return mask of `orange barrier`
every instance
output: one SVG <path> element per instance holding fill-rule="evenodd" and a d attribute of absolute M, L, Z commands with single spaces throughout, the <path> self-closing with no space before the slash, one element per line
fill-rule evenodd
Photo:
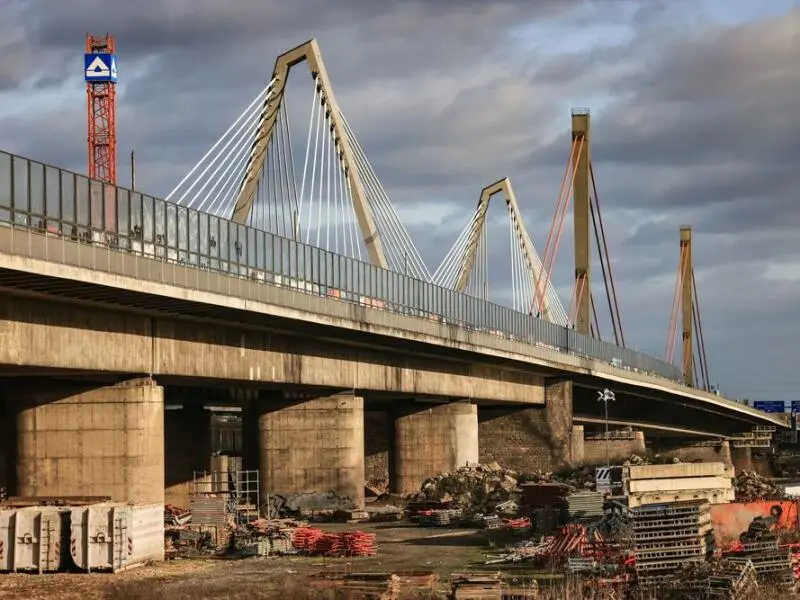
<path fill-rule="evenodd" d="M 739 539 L 739 535 L 747 530 L 753 519 L 757 517 L 768 517 L 774 514 L 780 514 L 777 525 L 778 529 L 797 530 L 800 526 L 798 519 L 798 502 L 793 500 L 775 501 L 764 500 L 751 502 L 738 502 L 711 505 L 711 516 L 715 539 L 718 546 L 726 546 Z"/>

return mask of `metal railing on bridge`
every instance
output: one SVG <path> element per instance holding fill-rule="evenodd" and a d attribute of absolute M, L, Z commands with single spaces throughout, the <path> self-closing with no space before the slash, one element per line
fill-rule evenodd
<path fill-rule="evenodd" d="M 110 184 L 95 181 L 75 173 L 0 151 L 0 226 L 10 226 L 101 247 L 213 271 L 312 294 L 500 336 L 546 349 L 596 359 L 623 369 L 652 374 L 679 382 L 683 381 L 678 367 L 650 356 L 583 335 L 575 331 L 499 305 L 292 240 Z"/>

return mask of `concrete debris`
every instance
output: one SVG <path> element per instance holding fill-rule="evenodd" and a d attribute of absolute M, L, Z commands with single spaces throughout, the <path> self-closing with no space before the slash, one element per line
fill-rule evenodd
<path fill-rule="evenodd" d="M 734 485 L 736 499 L 745 501 L 766 500 L 782 500 L 786 498 L 785 491 L 783 487 L 772 482 L 755 472 L 746 470 L 738 472 L 735 478 Z"/>
<path fill-rule="evenodd" d="M 404 515 L 403 510 L 396 506 L 387 504 L 378 506 L 372 505 L 365 508 L 370 520 L 375 522 L 396 521 L 402 520 Z"/>
<path fill-rule="evenodd" d="M 428 502 L 440 502 L 446 504 L 448 508 L 458 509 L 464 512 L 465 517 L 470 517 L 476 514 L 493 514 L 497 513 L 509 517 L 519 510 L 520 484 L 558 484 L 564 486 L 567 491 L 595 491 L 595 476 L 593 468 L 583 467 L 556 472 L 521 474 L 515 471 L 501 467 L 497 462 L 486 465 L 468 465 L 451 472 L 443 472 L 427 479 L 422 484 L 420 493 L 413 495 L 407 499 L 413 503 Z M 632 457 L 636 464 L 641 464 L 639 457 Z"/>
<path fill-rule="evenodd" d="M 497 506 L 510 500 L 512 493 L 516 491 L 518 482 L 516 471 L 503 469 L 496 462 L 489 465 L 470 465 L 462 467 L 453 472 L 440 473 L 425 480 L 421 487 L 421 493 L 427 501 L 449 503 L 452 508 L 462 510 L 467 516 L 477 513 L 489 514 L 494 512 Z"/>
<path fill-rule="evenodd" d="M 326 492 L 316 492 L 281 495 L 277 494 L 271 498 L 271 503 L 276 504 L 280 504 L 280 511 L 291 512 L 316 511 L 327 510 L 349 510 L 355 508 L 355 504 L 351 498 L 340 496 L 332 491 Z"/>

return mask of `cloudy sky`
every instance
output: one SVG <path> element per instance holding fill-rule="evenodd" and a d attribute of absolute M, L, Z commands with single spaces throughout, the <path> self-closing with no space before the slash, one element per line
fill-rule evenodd
<path fill-rule="evenodd" d="M 0 148 L 84 172 L 86 127 L 81 55 L 85 32 L 116 35 L 120 60 L 118 120 L 121 183 L 129 181 L 125 153 L 136 147 L 139 188 L 163 197 L 266 84 L 277 54 L 312 37 L 318 38 L 339 103 L 429 266 L 438 264 L 473 209 L 482 186 L 509 175 L 538 250 L 543 254 L 569 147 L 570 108 L 592 108 L 592 150 L 627 342 L 662 357 L 678 260 L 678 227 L 685 223 L 694 226 L 696 273 L 712 380 L 729 396 L 771 399 L 800 399 L 800 168 L 800 7 L 795 0 L 453 0 L 336 0 L 141 0 L 122 4 L 98 0 L 0 0 Z M 572 241 L 569 220 L 553 277 L 566 306 L 571 293 Z M 498 241 L 490 247 L 495 293 L 502 296 L 508 274 L 507 233 L 497 225 Z M 598 271 L 593 290 L 601 308 L 604 293 Z"/>

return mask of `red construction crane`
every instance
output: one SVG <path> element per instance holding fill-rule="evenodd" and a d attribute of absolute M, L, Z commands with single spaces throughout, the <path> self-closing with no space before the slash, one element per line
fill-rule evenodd
<path fill-rule="evenodd" d="M 116 89 L 117 75 L 115 38 L 107 34 L 102 38 L 95 38 L 87 33 L 84 60 L 85 79 L 87 87 L 88 135 L 88 174 L 90 178 L 116 185 L 117 160 L 116 155 Z"/>

